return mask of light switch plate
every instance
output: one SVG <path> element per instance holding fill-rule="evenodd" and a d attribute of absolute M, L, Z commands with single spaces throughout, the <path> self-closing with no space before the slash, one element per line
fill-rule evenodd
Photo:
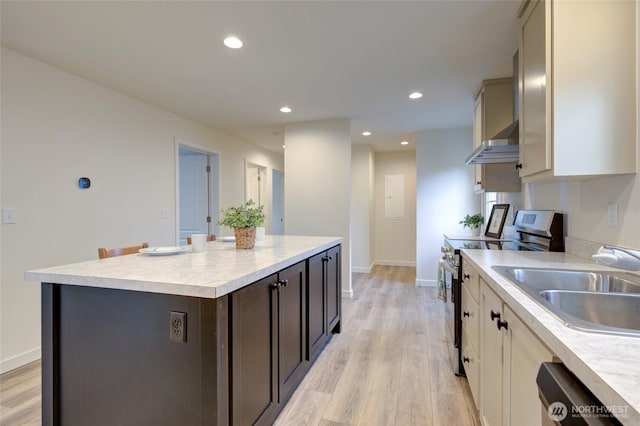
<path fill-rule="evenodd" d="M 5 224 L 15 224 L 16 222 L 16 209 L 11 207 L 5 207 L 7 208 L 2 208 L 2 223 Z"/>

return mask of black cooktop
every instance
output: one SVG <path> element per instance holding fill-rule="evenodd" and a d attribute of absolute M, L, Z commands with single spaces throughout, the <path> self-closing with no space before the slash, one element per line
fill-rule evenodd
<path fill-rule="evenodd" d="M 517 242 L 509 240 L 446 240 L 452 247 L 452 248 L 457 250 L 464 249 L 478 249 L 501 250 L 513 250 L 530 251 L 536 249 L 527 247 Z"/>

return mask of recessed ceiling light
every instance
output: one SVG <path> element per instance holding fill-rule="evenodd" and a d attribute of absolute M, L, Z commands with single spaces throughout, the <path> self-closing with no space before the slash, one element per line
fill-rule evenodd
<path fill-rule="evenodd" d="M 399 144 L 403 145 L 407 145 L 410 143 L 407 141 L 403 141 Z"/>
<path fill-rule="evenodd" d="M 284 113 L 289 113 L 293 110 L 291 108 L 287 106 L 284 106 L 280 108 L 280 111 Z"/>
<path fill-rule="evenodd" d="M 415 99 L 419 99 L 423 96 L 422 93 L 418 92 L 414 92 L 409 95 L 409 98 L 415 100 Z"/>
<path fill-rule="evenodd" d="M 234 36 L 230 36 L 226 38 L 225 37 L 224 42 L 225 46 L 230 47 L 228 48 L 236 49 L 240 48 L 244 45 L 243 44 L 241 40 Z"/>
<path fill-rule="evenodd" d="M 285 149 L 286 147 L 286 145 L 282 145 L 282 148 Z"/>
<path fill-rule="evenodd" d="M 365 136 L 370 136 L 371 134 L 371 132 L 369 131 L 366 131 L 362 132 L 362 135 Z"/>

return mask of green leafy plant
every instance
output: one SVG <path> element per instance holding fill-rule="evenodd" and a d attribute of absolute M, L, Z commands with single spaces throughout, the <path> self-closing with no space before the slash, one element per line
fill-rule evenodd
<path fill-rule="evenodd" d="M 463 224 L 463 228 L 469 227 L 467 228 L 473 229 L 478 228 L 482 226 L 484 222 L 484 216 L 480 213 L 473 215 L 469 215 L 467 214 L 463 220 L 459 222 L 459 224 Z"/>
<path fill-rule="evenodd" d="M 216 224 L 226 226 L 232 228 L 254 228 L 263 224 L 265 220 L 264 208 L 263 204 L 254 208 L 255 204 L 253 200 L 249 200 L 244 204 L 237 207 L 231 207 L 221 210 L 221 217 Z"/>

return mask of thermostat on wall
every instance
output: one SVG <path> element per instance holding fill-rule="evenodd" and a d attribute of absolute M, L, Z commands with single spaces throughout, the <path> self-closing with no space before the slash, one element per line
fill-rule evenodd
<path fill-rule="evenodd" d="M 78 183 L 79 188 L 84 189 L 90 188 L 91 182 L 89 178 L 85 177 L 80 177 Z"/>

